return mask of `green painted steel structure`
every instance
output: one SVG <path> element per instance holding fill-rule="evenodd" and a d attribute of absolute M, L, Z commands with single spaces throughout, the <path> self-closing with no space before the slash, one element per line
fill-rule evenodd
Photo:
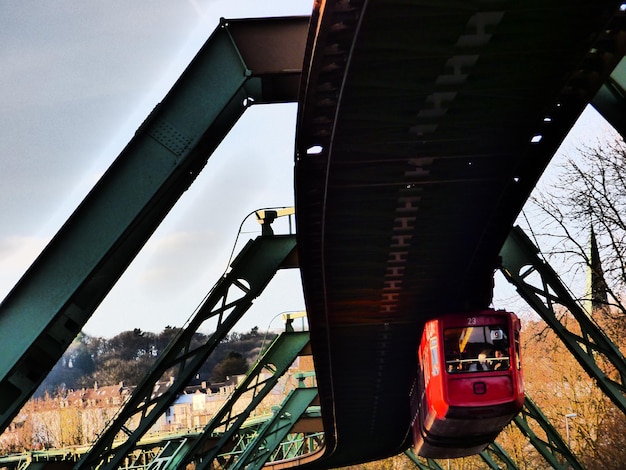
<path fill-rule="evenodd" d="M 303 387 L 292 390 L 285 399 L 278 410 L 272 416 L 258 431 L 254 439 L 249 444 L 232 467 L 233 470 L 249 469 L 259 470 L 271 456 L 293 427 L 298 419 L 302 416 L 317 396 L 317 388 L 307 388 Z M 196 467 L 197 470 L 209 468 L 205 463 Z"/>
<path fill-rule="evenodd" d="M 413 462 L 420 470 L 445 470 L 436 460 L 432 459 L 423 459 L 419 457 L 414 453 L 412 448 L 409 448 L 405 453 Z"/>
<path fill-rule="evenodd" d="M 280 334 L 258 360 L 222 407 L 202 431 L 150 435 L 135 443 L 133 449 L 117 467 L 121 469 L 160 470 L 185 468 L 186 463 L 196 459 L 201 467 L 203 463 L 209 465 L 218 463 L 222 467 L 231 468 L 234 464 L 242 465 L 245 458 L 258 464 L 273 455 L 265 452 L 247 456 L 246 449 L 258 436 L 273 437 L 273 448 L 283 445 L 287 451 L 281 452 L 279 456 L 296 457 L 319 450 L 323 445 L 323 434 L 318 431 L 291 435 L 291 428 L 298 419 L 303 418 L 316 421 L 321 430 L 320 406 L 310 406 L 317 393 L 315 388 L 305 386 L 304 381 L 310 377 L 314 377 L 314 373 L 298 373 L 294 375 L 299 385 L 294 398 L 285 401 L 286 405 L 278 408 L 276 412 L 281 425 L 276 427 L 276 415 L 264 415 L 251 420 L 250 415 L 276 385 L 278 381 L 299 356 L 310 354 L 308 331 L 291 331 Z M 0 466 L 9 469 L 35 468 L 54 462 L 62 463 L 65 469 L 89 453 L 85 446 L 73 449 L 49 450 L 0 458 Z M 243 398 L 250 400 L 242 412 L 234 412 L 235 404 Z M 226 451 L 235 440 L 243 444 L 245 448 Z M 284 420 L 286 413 L 289 417 L 289 426 Z M 277 439 L 277 435 L 288 440 Z M 295 402 L 296 408 L 290 407 Z"/>
<path fill-rule="evenodd" d="M 552 468 L 558 470 L 570 468 L 574 470 L 584 470 L 584 468 L 562 438 L 539 408 L 527 397 L 524 403 L 524 407 L 518 416 L 513 421 L 527 438 L 528 437 L 531 443 L 538 451 Z M 541 435 L 537 434 L 534 430 L 538 424 L 542 431 Z"/>
<path fill-rule="evenodd" d="M 162 102 L 157 105 L 116 160 L 0 306 L 0 336 L 13 339 L 5 343 L 0 361 L 0 429 L 4 429 L 51 369 L 135 256 L 175 203 L 204 167 L 209 157 L 250 103 L 296 101 L 302 62 L 308 17 L 248 20 L 224 21 L 211 36 Z"/>
<path fill-rule="evenodd" d="M 626 136 L 626 59 L 622 59 L 613 71 L 609 77 L 592 100 L 591 104 L 622 136 Z"/>
<path fill-rule="evenodd" d="M 584 468 L 562 438 L 536 404 L 527 396 L 522 411 L 512 420 L 522 433 L 545 460 L 550 467 L 556 469 L 563 469 L 570 468 L 576 470 L 584 470 Z M 505 469 L 510 470 L 515 470 L 519 468 L 516 463 L 495 440 L 483 451 L 479 455 L 488 468 L 495 470 Z M 438 461 L 431 459 L 424 459 L 416 456 L 410 448 L 405 454 L 422 470 L 442 470 L 443 468 Z"/>
<path fill-rule="evenodd" d="M 515 227 L 510 233 L 501 251 L 502 264 L 500 269 L 508 281 L 514 285 L 519 293 L 556 333 L 582 367 L 612 401 L 626 414 L 626 359 L 619 349 L 572 296 L 570 292 L 553 269 L 538 256 L 539 251 L 519 227 Z M 563 306 L 570 313 L 577 324 L 564 325 L 559 319 L 555 306 Z M 598 361 L 600 357 L 614 368 L 612 376 L 601 368 Z"/>
<path fill-rule="evenodd" d="M 188 324 L 167 347 L 149 373 L 135 389 L 116 417 L 98 439 L 89 453 L 85 455 L 77 465 L 76 469 L 99 468 L 115 469 L 135 447 L 137 443 L 172 403 L 206 361 L 209 356 L 264 289 L 280 268 L 295 267 L 295 235 L 273 235 L 259 237 L 247 244 L 231 264 L 230 269 L 216 284 Z M 208 337 L 205 343 L 197 344 L 193 341 L 195 333 L 210 319 L 218 319 L 218 325 L 214 333 Z M 154 387 L 168 370 L 173 377 L 170 386 L 159 396 L 153 396 Z M 120 444 L 119 439 L 120 431 L 128 436 Z"/>
<path fill-rule="evenodd" d="M 266 230 L 266 235 L 248 243 L 232 264 L 229 273 L 219 280 L 190 323 L 168 347 L 151 372 L 137 388 L 117 418 L 100 438 L 92 450 L 81 459 L 76 468 L 117 468 L 122 460 L 136 449 L 142 436 L 171 403 L 215 347 L 262 291 L 278 269 L 294 266 L 295 239 L 293 235 L 274 235 L 271 230 Z M 280 336 L 258 362 L 222 409 L 199 435 L 169 441 L 149 465 L 153 469 L 175 469 L 194 460 L 199 469 L 210 465 L 240 428 L 253 410 L 274 386 L 286 369 L 308 344 L 308 333 L 289 332 Z M 535 404 L 527 398 L 524 409 L 514 422 L 551 466 L 560 469 L 563 461 L 574 468 L 583 468 Z M 510 273 L 519 272 L 522 265 L 528 270 L 520 275 L 522 279 L 538 269 L 555 277 L 544 288 L 549 285 L 552 293 L 556 275 L 547 265 L 538 260 L 537 251 L 521 231 L 517 229 L 511 233 L 502 251 L 505 274 L 521 290 L 530 288 Z M 220 327 L 204 345 L 191 347 L 191 339 L 205 321 L 216 316 L 220 317 Z M 260 454 L 255 443 L 236 457 L 235 465 L 241 465 L 251 459 L 259 463 L 271 454 L 270 450 L 280 443 L 282 436 Z M 155 398 L 151 396 L 154 385 L 171 367 L 177 367 L 179 372 L 167 393 Z M 491 457 L 492 452 L 510 468 L 515 468 L 509 457 L 494 443 L 494 448 L 480 455 L 490 468 L 497 468 L 498 464 Z M 234 404 L 241 396 L 251 392 L 254 397 L 243 413 L 233 413 Z M 207 441 L 218 428 L 223 429 L 220 440 L 206 453 Z M 112 442 L 121 430 L 129 433 L 128 439 L 122 444 Z M 547 440 L 539 438 L 530 422 L 539 423 Z M 283 414 L 298 416 L 309 406 L 310 400 L 298 414 L 287 408 L 280 409 Z M 132 432 L 126 424 L 139 415 L 141 419 Z M 260 379 L 261 371 L 270 369 L 275 373 L 269 379 Z M 435 461 L 417 464 L 426 468 L 439 468 Z M 559 300 L 550 298 L 541 305 L 550 304 Z M 537 293 L 536 285 L 531 291 Z"/>
<path fill-rule="evenodd" d="M 309 334 L 302 332 L 287 332 L 280 335 L 249 372 L 244 380 L 237 387 L 233 394 L 221 409 L 204 428 L 200 436 L 194 441 L 193 445 L 168 465 L 168 470 L 175 470 L 195 459 L 197 468 L 202 468 L 208 466 L 222 453 L 224 448 L 239 431 L 255 408 L 274 387 L 280 378 L 297 357 L 303 353 L 309 342 Z M 248 396 L 252 395 L 249 405 L 241 412 L 235 412 L 235 405 L 244 395 Z M 209 445 L 208 440 L 220 429 L 220 438 Z M 263 378 L 262 373 L 269 370 L 273 372 L 271 376 Z"/>
<path fill-rule="evenodd" d="M 511 457 L 506 452 L 495 440 L 489 445 L 487 449 L 480 454 L 481 458 L 492 468 L 499 470 L 506 468 L 506 470 L 517 470 L 518 467 Z M 494 458 L 500 461 L 506 467 L 502 467 Z"/>

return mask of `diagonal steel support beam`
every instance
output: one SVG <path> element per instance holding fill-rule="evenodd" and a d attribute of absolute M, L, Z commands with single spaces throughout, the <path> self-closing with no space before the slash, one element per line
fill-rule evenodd
<path fill-rule="evenodd" d="M 509 235 L 500 253 L 502 260 L 500 269 L 508 281 L 516 287 L 519 293 L 556 333 L 583 368 L 602 390 L 622 411 L 626 414 L 626 359 L 617 347 L 594 321 L 572 297 L 553 269 L 538 257 L 539 251 L 519 227 L 515 227 Z M 555 308 L 558 304 L 565 307 L 578 323 L 579 334 L 563 325 L 559 319 Z M 610 375 L 602 370 L 596 359 L 600 354 L 616 371 Z"/>
<path fill-rule="evenodd" d="M 191 439 L 189 436 L 184 438 L 167 441 L 156 456 L 152 459 L 148 465 L 141 466 L 147 470 L 161 470 L 165 469 L 167 464 L 178 455 L 183 452 L 189 445 Z"/>
<path fill-rule="evenodd" d="M 168 94 L 157 106 L 105 174 L 6 298 L 0 306 L 0 337 L 12 339 L 4 343 L 0 360 L 0 431 L 4 430 L 21 407 L 36 389 L 169 211 L 207 163 L 209 157 L 245 110 L 252 103 L 296 101 L 309 18 L 292 17 L 246 20 L 224 20 L 208 40 Z"/>
<path fill-rule="evenodd" d="M 580 463 L 556 430 L 552 426 L 546 417 L 530 398 L 526 397 L 523 408 L 519 414 L 514 418 L 514 422 L 525 436 L 529 438 L 530 442 L 551 466 L 551 468 L 558 470 L 570 468 L 574 470 L 584 470 L 584 466 Z M 544 436 L 542 437 L 535 433 L 533 422 L 539 425 Z"/>
<path fill-rule="evenodd" d="M 259 237 L 246 245 L 231 265 L 229 272 L 219 280 L 189 323 L 172 341 L 161 355 L 149 373 L 135 389 L 115 419 L 110 424 L 91 449 L 77 465 L 76 469 L 99 468 L 116 469 L 141 438 L 167 409 L 205 362 L 209 356 L 260 294 L 280 268 L 295 267 L 295 235 Z M 197 344 L 194 340 L 195 335 L 208 319 L 218 319 L 217 331 L 208 337 L 205 343 Z M 154 386 L 167 374 L 174 378 L 165 392 L 157 397 L 153 396 Z M 123 442 L 116 440 L 124 429 L 129 429 Z"/>
<path fill-rule="evenodd" d="M 492 442 L 486 450 L 482 451 L 479 455 L 483 461 L 487 464 L 488 468 L 495 470 L 500 470 L 503 468 L 494 460 L 494 456 L 498 458 L 501 462 L 505 463 L 507 470 L 517 470 L 518 468 L 514 461 L 508 455 L 501 446 L 494 442 Z M 443 470 L 443 468 L 436 460 L 430 459 L 425 459 L 415 455 L 412 446 L 404 453 L 422 470 Z"/>
<path fill-rule="evenodd" d="M 317 388 L 296 388 L 290 392 L 274 415 L 259 429 L 254 440 L 250 442 L 246 449 L 233 466 L 232 470 L 246 469 L 251 470 L 259 470 L 271 456 L 298 420 L 306 411 L 317 396 Z M 203 464 L 202 468 L 207 468 Z"/>
<path fill-rule="evenodd" d="M 496 458 L 506 465 L 506 470 L 518 470 L 518 466 L 500 445 L 494 441 L 483 451 L 479 454 L 482 460 L 491 468 L 495 470 L 501 470 L 504 468 L 493 459 Z"/>
<path fill-rule="evenodd" d="M 405 455 L 421 470 L 444 470 L 442 466 L 435 460 L 431 459 L 424 459 L 420 457 L 415 454 L 412 447 L 411 447 L 405 451 Z"/>
<path fill-rule="evenodd" d="M 309 332 L 287 332 L 280 335 L 249 372 L 246 377 L 237 387 L 232 395 L 204 428 L 201 435 L 195 440 L 193 445 L 166 467 L 170 470 L 181 468 L 195 459 L 196 470 L 210 466 L 219 453 L 223 451 L 224 446 L 230 442 L 253 411 L 278 383 L 279 378 L 283 375 L 298 356 L 308 352 Z M 244 396 L 250 398 L 250 402 L 243 411 L 237 413 L 235 404 Z M 218 441 L 211 445 L 207 442 L 219 431 L 221 435 Z M 267 370 L 273 371 L 269 377 L 264 374 Z"/>

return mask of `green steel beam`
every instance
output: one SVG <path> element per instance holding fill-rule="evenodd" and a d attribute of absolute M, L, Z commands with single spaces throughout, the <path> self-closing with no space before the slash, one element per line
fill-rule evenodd
<path fill-rule="evenodd" d="M 489 445 L 487 449 L 479 454 L 481 458 L 488 466 L 488 468 L 495 470 L 502 470 L 502 467 L 492 458 L 495 456 L 505 464 L 507 470 L 517 470 L 518 468 L 514 462 L 502 448 L 496 443 L 494 442 Z M 420 470 L 443 470 L 443 467 L 435 460 L 422 458 L 416 455 L 411 446 L 405 453 L 416 465 Z"/>
<path fill-rule="evenodd" d="M 162 220 L 205 165 L 209 157 L 250 103 L 296 101 L 309 18 L 294 17 L 247 20 L 223 21 L 208 40 L 168 94 L 148 117 L 116 160 L 5 299 L 0 306 L 0 337 L 12 339 L 4 342 L 0 359 L 0 433 L 6 427 L 49 372 Z"/>
<path fill-rule="evenodd" d="M 445 470 L 439 464 L 436 460 L 430 459 L 425 459 L 416 455 L 413 450 L 412 446 L 405 451 L 405 455 L 421 470 Z"/>
<path fill-rule="evenodd" d="M 495 470 L 501 470 L 504 468 L 494 460 L 494 456 L 495 457 L 506 466 L 506 470 L 518 470 L 518 466 L 516 464 L 506 452 L 498 443 L 494 441 L 483 451 L 479 454 L 483 461 L 491 468 Z"/>
<path fill-rule="evenodd" d="M 276 450 L 272 455 L 268 462 L 279 462 L 283 460 L 292 460 L 295 458 L 315 453 L 324 447 L 324 432 L 318 432 L 310 433 L 306 432 L 289 433 L 287 437 L 282 441 Z M 306 412 L 309 414 L 311 406 Z"/>
<path fill-rule="evenodd" d="M 206 426 L 190 448 L 169 463 L 166 468 L 170 470 L 181 468 L 195 459 L 195 470 L 211 465 L 213 461 L 223 449 L 226 444 L 231 442 L 233 438 L 239 431 L 252 412 L 277 384 L 280 377 L 285 373 L 296 358 L 304 352 L 309 340 L 309 332 L 284 332 L 276 339 L 248 373 L 245 378 L 236 388 L 234 392 Z M 234 404 L 244 396 L 249 397 L 251 401 L 242 412 L 236 412 Z M 208 441 L 219 431 L 220 438 L 214 445 L 209 446 Z M 265 376 L 268 370 L 273 373 L 270 377 Z"/>
<path fill-rule="evenodd" d="M 179 439 L 167 441 L 155 457 L 151 460 L 149 464 L 142 466 L 147 470 L 160 470 L 165 469 L 168 462 L 169 462 L 182 452 L 184 452 L 185 448 L 189 447 L 191 439 L 190 437 Z"/>
<path fill-rule="evenodd" d="M 144 435 L 172 403 L 223 339 L 261 293 L 280 268 L 295 267 L 295 235 L 281 235 L 277 236 L 261 236 L 248 243 L 232 263 L 228 272 L 216 284 L 188 324 L 172 341 L 161 355 L 149 373 L 135 389 L 118 414 L 86 455 L 78 462 L 77 469 L 98 468 L 116 469 Z M 215 332 L 207 338 L 205 343 L 197 344 L 192 340 L 208 319 L 218 319 L 218 325 Z M 174 378 L 168 389 L 161 395 L 153 397 L 154 385 L 161 380 L 166 372 Z M 124 436 L 124 440 L 120 444 L 120 436 Z"/>
<path fill-rule="evenodd" d="M 529 438 L 530 442 L 550 465 L 554 469 L 558 470 L 570 468 L 574 470 L 584 470 L 584 468 L 571 451 L 568 446 L 558 433 L 552 426 L 547 418 L 533 402 L 527 396 L 520 414 L 514 418 L 514 422 L 525 436 Z M 540 426 L 546 438 L 539 437 L 534 431 L 529 419 L 531 419 Z"/>
<path fill-rule="evenodd" d="M 539 251 L 519 227 L 515 227 L 509 235 L 500 253 L 502 259 L 501 270 L 507 280 L 515 286 L 520 294 L 528 303 L 546 322 L 555 332 L 584 369 L 616 406 L 626 413 L 626 358 L 595 322 L 572 297 L 553 269 L 538 257 Z M 555 305 L 561 305 L 567 309 L 578 323 L 580 334 L 575 332 L 574 325 L 569 330 L 558 319 Z M 600 354 L 614 367 L 614 379 L 600 368 L 595 358 Z"/>
<path fill-rule="evenodd" d="M 290 392 L 272 418 L 265 423 L 257 433 L 254 440 L 249 444 L 231 468 L 235 470 L 245 469 L 250 470 L 259 470 L 271 456 L 298 420 L 312 403 L 317 396 L 317 388 L 296 388 Z M 204 464 L 201 468 L 207 468 Z"/>

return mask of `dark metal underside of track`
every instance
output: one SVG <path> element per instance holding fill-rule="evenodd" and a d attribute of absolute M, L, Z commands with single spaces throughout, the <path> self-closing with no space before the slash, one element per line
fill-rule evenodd
<path fill-rule="evenodd" d="M 328 449 L 321 466 L 339 466 L 394 454 L 406 448 L 409 435 L 408 391 L 416 365 L 415 352 L 422 323 L 435 314 L 488 307 L 490 301 L 493 275 L 500 249 L 525 200 L 567 132 L 623 54 L 623 18 L 617 1 L 467 1 L 461 2 L 345 0 L 320 2 L 311 22 L 301 89 L 296 158 L 296 201 L 299 252 Z"/>

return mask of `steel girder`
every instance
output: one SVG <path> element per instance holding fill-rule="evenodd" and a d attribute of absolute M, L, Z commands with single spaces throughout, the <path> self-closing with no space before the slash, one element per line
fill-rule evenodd
<path fill-rule="evenodd" d="M 116 417 L 110 424 L 91 449 L 77 464 L 77 469 L 96 468 L 116 469 L 127 455 L 133 450 L 139 440 L 166 410 L 189 382 L 219 343 L 248 309 L 256 297 L 263 291 L 279 268 L 295 267 L 295 235 L 278 236 L 261 236 L 248 243 L 232 263 L 228 272 L 216 284 L 188 324 L 167 347 L 148 374 L 136 388 Z M 218 326 L 215 332 L 207 338 L 206 342 L 198 345 L 193 342 L 194 334 L 210 319 L 218 319 Z M 153 397 L 154 385 L 160 381 L 166 372 L 174 378 L 167 389 L 162 395 Z M 121 434 L 125 436 L 121 443 L 117 440 Z"/>
<path fill-rule="evenodd" d="M 160 470 L 184 468 L 186 462 L 196 457 L 200 458 L 207 448 L 213 449 L 213 454 L 218 455 L 237 435 L 245 447 L 238 452 L 243 454 L 246 445 L 250 444 L 260 428 L 272 418 L 265 416 L 253 420 L 249 419 L 250 414 L 277 384 L 279 379 L 298 356 L 310 354 L 308 332 L 298 332 L 290 331 L 282 334 L 274 340 L 227 401 L 202 432 L 187 432 L 176 435 L 167 434 L 160 436 L 155 434 L 141 440 L 118 468 L 129 470 L 133 469 Z M 66 449 L 56 451 L 52 450 L 38 452 L 35 459 L 28 454 L 17 455 L 0 459 L 0 463 L 8 468 L 27 469 L 32 464 L 45 465 L 53 461 L 60 462 L 68 468 L 78 459 L 81 449 L 70 451 Z M 289 458 L 300 456 L 305 448 L 309 454 L 311 448 L 322 446 L 323 440 L 319 433 L 310 434 L 311 424 L 296 429 L 300 432 L 304 431 L 307 436 L 307 442 L 291 440 L 285 444 L 289 445 Z M 307 407 L 304 413 L 295 413 L 293 409 L 283 409 L 281 415 L 287 412 L 294 416 L 315 420 L 321 425 L 321 418 L 319 407 Z M 251 397 L 250 403 L 243 412 L 237 413 L 233 412 L 235 403 L 244 396 Z M 307 377 L 314 377 L 314 372 L 296 373 L 295 377 L 302 385 Z M 211 447 L 209 439 L 218 443 Z M 273 374 L 266 376 L 269 371 Z"/>
<path fill-rule="evenodd" d="M 520 414 L 514 418 L 514 422 L 525 436 L 528 437 L 531 443 L 551 466 L 552 468 L 557 470 L 570 468 L 574 470 L 584 470 L 584 468 L 571 451 L 568 446 L 538 407 L 527 396 Z M 535 433 L 529 418 L 539 425 L 545 437 L 544 439 Z"/>
<path fill-rule="evenodd" d="M 583 368 L 602 390 L 622 411 L 626 413 L 626 359 L 617 346 L 612 342 L 595 322 L 572 297 L 568 289 L 563 285 L 555 271 L 538 256 L 539 251 L 519 227 L 515 227 L 510 233 L 500 253 L 502 260 L 500 269 L 508 281 L 516 287 L 519 293 L 555 332 Z M 577 333 L 562 324 L 555 310 L 555 305 L 563 305 L 577 322 L 581 333 Z M 616 370 L 611 377 L 602 370 L 596 358 L 599 354 Z"/>
<path fill-rule="evenodd" d="M 253 411 L 274 387 L 279 379 L 298 356 L 303 354 L 309 342 L 308 332 L 286 332 L 279 336 L 237 387 L 232 395 L 206 426 L 191 446 L 169 463 L 166 469 L 173 470 L 181 467 L 195 459 L 197 469 L 209 466 L 240 429 Z M 235 403 L 241 399 L 244 395 L 250 397 L 250 402 L 241 413 L 235 412 Z M 209 445 L 208 441 L 220 429 L 220 437 L 213 445 Z M 261 372 L 271 370 L 272 375 L 268 377 L 263 377 Z"/>
<path fill-rule="evenodd" d="M 513 420 L 522 433 L 537 450 L 542 457 L 555 469 L 571 468 L 575 470 L 584 470 L 584 468 L 539 408 L 530 398 L 526 397 L 522 411 Z M 505 465 L 507 470 L 515 470 L 519 468 L 502 447 L 494 441 L 483 451 L 478 455 L 491 470 L 501 470 L 501 465 L 494 458 L 498 459 Z M 408 449 L 405 454 L 422 470 L 444 470 L 437 461 L 430 459 L 422 459 L 414 454 L 413 449 Z M 535 431 L 537 424 L 541 428 L 541 438 Z"/>
<path fill-rule="evenodd" d="M 405 451 L 405 455 L 421 470 L 444 470 L 435 459 L 424 459 L 420 457 L 415 454 L 412 447 L 411 447 Z"/>
<path fill-rule="evenodd" d="M 292 17 L 246 20 L 224 20 L 208 40 L 168 94 L 154 109 L 119 156 L 10 293 L 0 306 L 0 337 L 12 339 L 4 343 L 0 364 L 0 432 L 4 429 L 42 381 L 162 220 L 205 165 L 209 157 L 250 103 L 262 103 L 296 101 L 305 46 L 308 17 Z"/>
<path fill-rule="evenodd" d="M 516 470 L 519 468 L 516 464 L 506 452 L 498 443 L 494 441 L 484 451 L 480 453 L 480 456 L 487 465 L 491 468 L 496 470 L 500 470 L 503 468 L 494 460 L 494 456 L 499 460 L 506 465 L 506 470 Z"/>
<path fill-rule="evenodd" d="M 179 439 L 171 440 L 166 442 L 157 455 L 152 458 L 149 464 L 145 465 L 129 466 L 129 468 L 144 468 L 147 470 L 160 470 L 165 469 L 168 463 L 187 448 L 188 448 L 193 438 L 187 437 Z"/>
<path fill-rule="evenodd" d="M 496 457 L 505 464 L 507 470 L 517 470 L 518 468 L 514 461 L 508 455 L 501 446 L 494 442 L 492 442 L 485 451 L 480 452 L 479 456 L 487 465 L 491 470 L 501 470 L 502 467 L 494 460 L 494 456 Z M 404 453 L 422 470 L 443 470 L 443 467 L 435 460 L 422 458 L 416 455 L 411 447 Z"/>
<path fill-rule="evenodd" d="M 239 457 L 231 470 L 249 469 L 259 470 L 272 455 L 300 417 L 304 414 L 317 396 L 317 388 L 296 388 L 289 393 L 279 408 L 273 415 L 258 431 L 253 441 L 249 443 L 245 450 Z M 208 468 L 206 461 L 195 468 L 198 470 Z"/>

